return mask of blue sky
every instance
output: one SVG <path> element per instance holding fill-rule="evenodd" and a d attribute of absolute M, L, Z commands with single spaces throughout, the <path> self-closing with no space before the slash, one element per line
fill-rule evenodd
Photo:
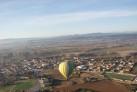
<path fill-rule="evenodd" d="M 123 32 L 136 31 L 137 33 L 137 0 L 0 0 L 0 39 L 14 38 L 18 38 L 39 37 L 50 37 L 63 35 L 82 34 L 90 33 L 103 32 Z"/>

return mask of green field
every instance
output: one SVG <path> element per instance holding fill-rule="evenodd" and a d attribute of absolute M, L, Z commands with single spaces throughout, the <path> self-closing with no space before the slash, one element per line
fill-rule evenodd
<path fill-rule="evenodd" d="M 14 86 L 13 90 L 25 90 L 29 89 L 35 85 L 35 80 L 22 80 L 24 81 L 19 81 L 15 87 Z"/>
<path fill-rule="evenodd" d="M 107 76 L 109 78 L 114 78 L 124 80 L 122 79 L 127 80 L 131 80 L 135 77 L 134 76 L 121 74 L 111 73 L 106 73 L 105 76 Z"/>
<path fill-rule="evenodd" d="M 33 79 L 28 79 L 30 80 L 24 80 L 18 81 L 16 85 L 6 86 L 0 86 L 0 92 L 2 91 L 6 92 L 5 91 L 18 90 L 27 90 L 33 87 L 36 83 L 37 82 Z"/>
<path fill-rule="evenodd" d="M 12 85 L 10 86 L 0 86 L 0 92 L 3 91 L 3 92 L 8 91 L 9 91 L 15 86 Z"/>

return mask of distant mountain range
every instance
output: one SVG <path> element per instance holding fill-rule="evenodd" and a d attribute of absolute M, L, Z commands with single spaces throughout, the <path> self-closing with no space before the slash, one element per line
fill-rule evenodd
<path fill-rule="evenodd" d="M 48 44 L 59 42 L 68 42 L 80 40 L 93 39 L 119 39 L 117 38 L 122 39 L 137 39 L 137 32 L 128 32 L 124 33 L 97 33 L 83 34 L 79 34 L 64 36 L 52 37 L 46 38 L 46 37 L 30 38 L 22 38 L 10 39 L 6 39 L 0 40 L 0 45 L 9 45 L 13 44 L 11 45 L 27 44 L 29 43 L 34 44 L 38 44 L 42 43 L 43 45 L 43 43 L 47 44 L 50 43 Z"/>

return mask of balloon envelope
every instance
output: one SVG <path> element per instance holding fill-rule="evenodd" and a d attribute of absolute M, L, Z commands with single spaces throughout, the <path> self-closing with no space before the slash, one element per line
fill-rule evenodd
<path fill-rule="evenodd" d="M 68 79 L 68 77 L 72 74 L 73 70 L 73 64 L 71 62 L 67 61 L 63 62 L 59 65 L 59 70 L 62 75 L 67 79 Z"/>

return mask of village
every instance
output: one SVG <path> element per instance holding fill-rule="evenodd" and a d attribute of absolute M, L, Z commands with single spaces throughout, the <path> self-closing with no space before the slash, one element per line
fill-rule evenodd
<path fill-rule="evenodd" d="M 35 84 L 32 86 L 37 86 L 37 88 L 36 89 L 30 88 L 28 90 L 30 89 L 34 91 L 39 90 L 42 88 L 50 86 L 56 86 L 57 82 L 56 79 L 59 75 L 54 76 L 48 72 L 55 71 L 59 72 L 58 71 L 59 64 L 65 60 L 67 60 L 73 63 L 74 67 L 74 74 L 73 72 L 72 76 L 80 76 L 80 74 L 85 73 L 85 74 L 88 73 L 95 74 L 92 76 L 87 76 L 84 78 L 86 82 L 87 81 L 92 81 L 93 77 L 97 75 L 105 76 L 107 78 L 111 78 L 107 75 L 110 74 L 116 74 L 129 75 L 132 77 L 130 78 L 128 78 L 120 76 L 119 80 L 121 80 L 125 82 L 130 80 L 133 84 L 133 81 L 136 85 L 137 81 L 136 79 L 137 79 L 135 74 L 132 73 L 132 70 L 136 62 L 133 58 L 133 56 L 129 56 L 124 58 L 122 57 L 115 57 L 111 59 L 105 58 L 107 57 L 102 58 L 84 57 L 78 57 L 76 56 L 67 58 L 59 56 L 52 56 L 54 57 L 40 58 L 26 59 L 19 62 L 14 63 L 10 64 L 1 65 L 0 72 L 0 86 L 6 86 L 13 85 L 17 85 L 18 81 L 23 80 L 29 80 L 33 79 L 35 80 Z M 112 79 L 114 76 L 112 75 Z M 113 78 L 116 79 L 118 78 Z M 54 72 L 53 73 L 54 75 Z M 60 75 L 61 77 L 61 74 Z"/>

